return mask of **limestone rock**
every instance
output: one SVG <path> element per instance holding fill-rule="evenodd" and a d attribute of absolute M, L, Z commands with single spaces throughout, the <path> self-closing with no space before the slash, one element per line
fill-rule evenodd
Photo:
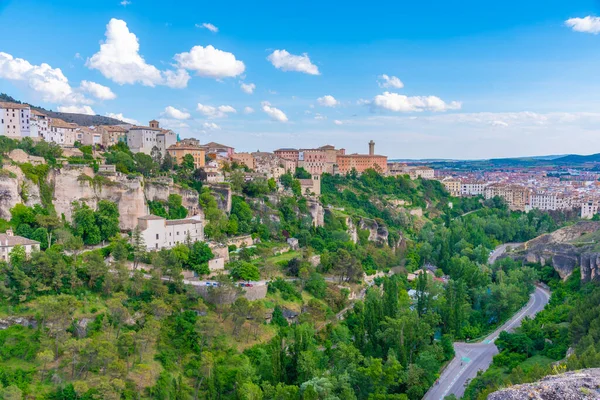
<path fill-rule="evenodd" d="M 493 393 L 488 396 L 488 400 L 567 400 L 600 399 L 600 369 L 588 369 L 578 371 L 568 372 L 563 374 L 548 376 L 535 383 L 518 385 L 502 390 Z"/>

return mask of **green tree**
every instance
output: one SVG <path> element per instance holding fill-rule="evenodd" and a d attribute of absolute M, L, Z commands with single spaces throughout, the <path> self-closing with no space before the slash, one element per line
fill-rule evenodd
<path fill-rule="evenodd" d="M 260 274 L 257 266 L 249 262 L 243 261 L 238 260 L 230 263 L 230 275 L 235 279 L 243 280 L 248 281 L 256 281 L 260 279 Z"/>

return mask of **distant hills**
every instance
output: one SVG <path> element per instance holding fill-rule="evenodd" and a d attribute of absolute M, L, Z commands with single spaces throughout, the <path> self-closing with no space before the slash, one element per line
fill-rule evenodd
<path fill-rule="evenodd" d="M 35 106 L 30 104 L 30 107 L 35 110 L 43 113 L 53 118 L 58 118 L 70 123 L 76 123 L 77 125 L 84 126 L 111 125 L 125 124 L 126 123 L 117 119 L 104 116 L 57 112 L 56 111 L 48 110 L 42 107 Z M 0 93 L 0 102 L 12 102 L 21 104 L 24 103 L 4 93 Z"/>

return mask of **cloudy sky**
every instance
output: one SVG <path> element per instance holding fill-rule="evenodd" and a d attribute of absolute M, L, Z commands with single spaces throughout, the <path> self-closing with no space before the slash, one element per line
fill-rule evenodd
<path fill-rule="evenodd" d="M 18 99 L 55 110 L 105 115 L 144 124 L 154 118 L 184 137 L 195 137 L 203 141 L 217 141 L 235 146 L 237 151 L 273 150 L 278 147 L 303 147 L 332 144 L 352 152 L 366 152 L 368 140 L 375 139 L 377 152 L 393 158 L 479 158 L 574 153 L 600 153 L 600 17 L 600 1 L 541 0 L 492 2 L 468 0 L 453 2 L 434 0 L 427 2 L 406 1 L 360 2 L 321 1 L 279 2 L 265 0 L 216 2 L 192 1 L 108 0 L 83 2 L 79 0 L 0 0 L 0 90 Z"/>

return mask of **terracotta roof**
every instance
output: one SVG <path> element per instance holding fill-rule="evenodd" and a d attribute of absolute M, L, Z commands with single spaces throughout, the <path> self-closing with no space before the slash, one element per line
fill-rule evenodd
<path fill-rule="evenodd" d="M 115 125 L 105 125 L 101 127 L 108 132 L 121 132 L 126 133 L 127 131 L 127 129 L 123 127 Z"/>
<path fill-rule="evenodd" d="M 68 123 L 65 121 L 61 119 L 55 118 L 54 117 L 50 123 L 50 127 L 51 126 L 62 128 L 69 128 L 74 129 L 78 127 L 78 125 L 73 123 Z"/>
<path fill-rule="evenodd" d="M 5 234 L 0 234 L 0 247 L 10 247 L 18 245 L 32 245 L 39 244 L 41 243 L 24 237 Z"/>
<path fill-rule="evenodd" d="M 47 115 L 40 112 L 36 110 L 32 109 L 31 112 L 34 115 L 47 117 Z"/>
<path fill-rule="evenodd" d="M 176 145 L 172 145 L 166 150 L 193 150 L 200 151 L 198 150 L 205 151 L 205 150 L 203 147 L 191 145 L 182 145 L 174 144 Z"/>
<path fill-rule="evenodd" d="M 232 148 L 234 147 L 228 146 L 214 142 L 210 142 L 205 144 L 201 146 L 205 148 L 217 147 L 228 148 Z"/>
<path fill-rule="evenodd" d="M 27 104 L 22 104 L 10 102 L 0 102 L 0 108 L 7 109 L 27 109 L 31 107 Z"/>
<path fill-rule="evenodd" d="M 137 126 L 135 125 L 131 127 L 130 130 L 148 130 L 157 131 L 159 132 L 163 130 L 159 128 L 153 128 L 146 126 Z"/>
<path fill-rule="evenodd" d="M 140 220 L 164 220 L 165 218 L 159 216 L 153 215 L 148 215 L 137 218 Z"/>
<path fill-rule="evenodd" d="M 194 219 L 180 219 L 178 220 L 167 220 L 166 223 L 167 227 L 169 225 L 174 225 L 193 224 L 197 224 L 201 223 L 201 221 Z"/>

